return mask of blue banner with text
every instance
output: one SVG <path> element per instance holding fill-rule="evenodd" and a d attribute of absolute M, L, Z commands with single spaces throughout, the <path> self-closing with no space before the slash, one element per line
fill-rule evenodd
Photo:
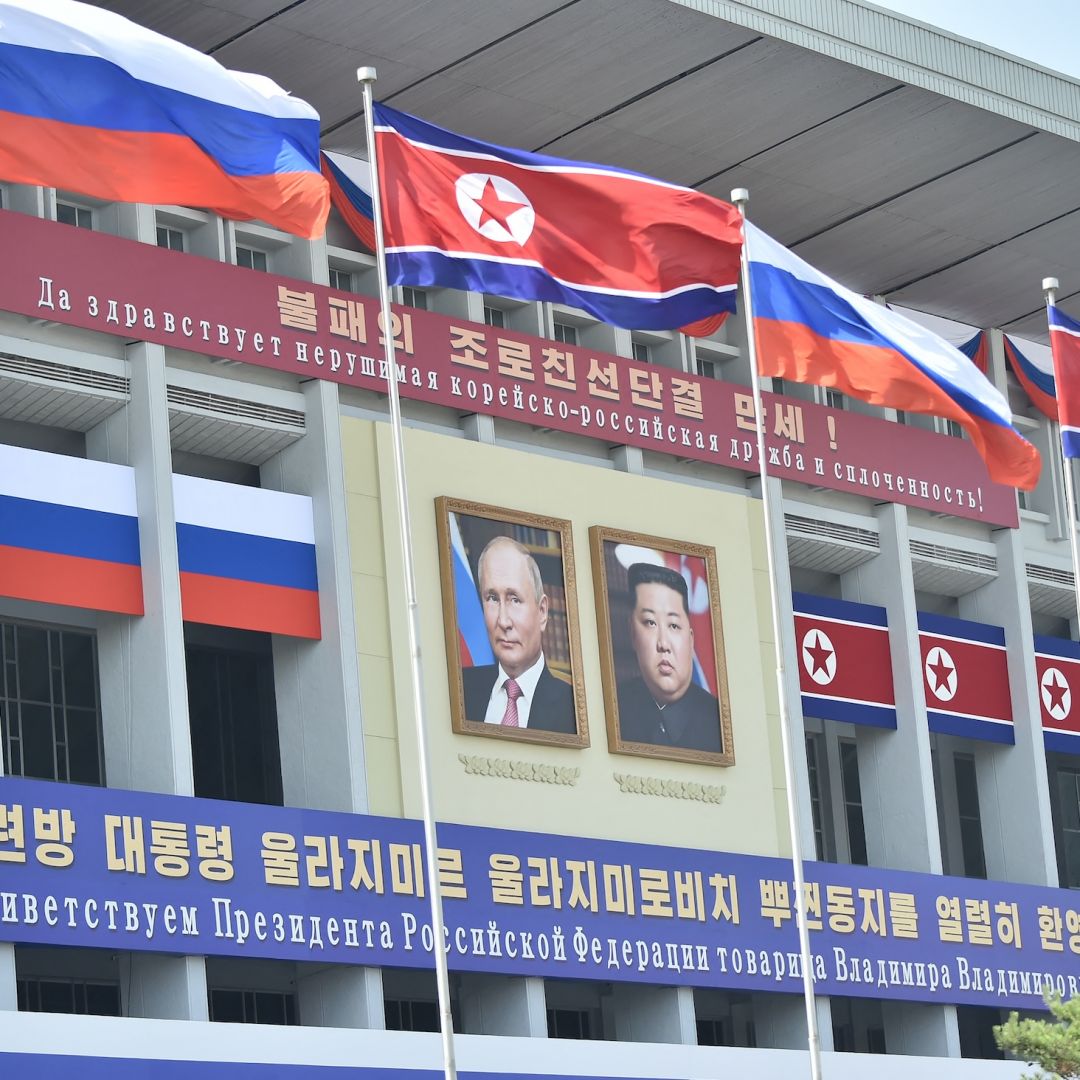
<path fill-rule="evenodd" d="M 0 941 L 423 968 L 433 964 L 421 825 L 407 820 L 235 803 L 2 777 L 0 784 Z M 439 872 L 445 903 L 446 949 L 452 970 L 798 993 L 801 981 L 790 862 L 775 858 L 447 824 L 439 826 Z M 1039 1008 L 1045 989 L 1073 995 L 1080 977 L 1080 895 L 1065 890 L 826 863 L 807 863 L 807 898 L 815 980 L 820 994 Z"/>

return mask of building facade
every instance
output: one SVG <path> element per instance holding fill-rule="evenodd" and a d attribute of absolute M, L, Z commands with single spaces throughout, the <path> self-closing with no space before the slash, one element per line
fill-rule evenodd
<path fill-rule="evenodd" d="M 336 217 L 314 243 L 191 208 L 103 204 L 72 193 L 0 183 L 0 231 L 12 256 L 0 270 L 0 1032 L 10 1075 L 61 1075 L 75 1056 L 86 1075 L 141 1075 L 170 1061 L 176 1075 L 313 1076 L 320 1065 L 373 1076 L 441 1070 L 410 675 L 408 605 L 372 260 Z M 711 338 L 614 330 L 568 308 L 444 290 L 398 288 L 395 326 L 428 748 L 431 757 L 459 1069 L 495 1075 L 706 1077 L 721 1069 L 782 1077 L 806 1068 L 764 525 L 745 325 L 734 315 Z M 1060 464 L 1052 433 L 1010 372 L 1007 352 L 1044 346 L 989 328 L 979 355 L 1045 459 L 1039 488 L 1020 497 L 990 482 L 971 445 L 941 421 L 866 407 L 823 388 L 774 384 L 765 401 L 787 698 L 808 882 L 825 1075 L 1020 1076 L 1022 1063 L 1000 1060 L 990 1030 L 1012 1008 L 1038 1010 L 1043 986 L 1074 991 L 1080 942 L 1080 762 L 1073 708 L 1080 667 Z M 639 566 L 656 567 L 687 645 L 641 643 Z M 513 716 L 493 672 L 538 640 L 545 669 Z M 691 683 L 639 719 L 651 654 L 672 655 L 660 677 Z M 496 584 L 493 560 L 510 551 L 527 586 Z M 968 328 L 916 313 L 959 341 Z M 689 583 L 682 602 L 664 571 Z"/>

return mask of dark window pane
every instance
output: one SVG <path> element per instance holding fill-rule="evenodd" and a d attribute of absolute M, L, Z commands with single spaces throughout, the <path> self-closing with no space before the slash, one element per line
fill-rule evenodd
<path fill-rule="evenodd" d="M 86 1012 L 91 1015 L 114 1016 L 121 1016 L 119 986 L 114 984 L 106 984 L 90 983 L 85 986 L 86 1002 Z"/>
<path fill-rule="evenodd" d="M 262 1024 L 275 1024 L 280 1025 L 286 1023 L 285 1004 L 284 995 L 279 993 L 261 992 L 255 992 L 255 1022 Z"/>
<path fill-rule="evenodd" d="M 75 1007 L 73 985 L 69 982 L 63 982 L 48 980 L 39 980 L 39 1008 L 41 1012 L 74 1013 Z"/>
<path fill-rule="evenodd" d="M 35 627 L 19 626 L 17 638 L 18 692 L 22 700 L 43 703 L 51 702 L 49 668 L 48 632 Z"/>
<path fill-rule="evenodd" d="M 211 993 L 210 1008 L 211 1020 L 218 1022 L 224 1022 L 241 1023 L 245 1022 L 243 995 L 241 991 L 214 989 Z"/>
<path fill-rule="evenodd" d="M 272 804 L 281 804 L 282 792 L 272 662 L 269 652 L 254 652 L 189 645 L 187 651 L 189 706 L 196 796 Z"/>
<path fill-rule="evenodd" d="M 65 703 L 69 706 L 97 708 L 96 662 L 95 658 L 94 639 L 89 635 L 69 633 L 62 635 L 62 647 Z"/>
<path fill-rule="evenodd" d="M 97 713 L 88 709 L 69 709 L 66 714 L 68 775 L 68 779 L 72 782 L 98 785 L 103 783 L 103 773 L 100 757 L 100 733 Z"/>
<path fill-rule="evenodd" d="M 52 711 L 47 705 L 23 704 L 20 709 L 22 744 L 22 775 L 30 778 L 49 779 L 56 779 L 56 764 L 54 754 Z"/>

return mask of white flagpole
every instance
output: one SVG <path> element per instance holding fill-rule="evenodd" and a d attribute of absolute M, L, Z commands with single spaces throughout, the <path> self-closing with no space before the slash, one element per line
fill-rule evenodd
<path fill-rule="evenodd" d="M 441 888 L 438 870 L 438 849 L 430 777 L 430 767 L 425 718 L 421 653 L 419 639 L 419 614 L 406 483 L 400 404 L 396 375 L 396 362 L 389 290 L 387 281 L 381 200 L 373 114 L 373 84 L 377 77 L 375 67 L 359 67 L 357 77 L 363 88 L 368 155 L 372 174 L 372 198 L 389 404 L 394 457 L 394 476 L 409 618 L 408 627 L 412 699 L 418 748 L 420 789 L 424 826 L 426 864 L 430 901 L 445 1080 L 457 1080 L 447 958 L 443 944 L 445 936 Z"/>
<path fill-rule="evenodd" d="M 1080 566 L 1080 551 L 1078 547 L 1077 522 L 1077 509 L 1073 467 L 1073 459 L 1065 454 L 1062 437 L 1060 418 L 1054 425 L 1056 432 L 1064 472 L 1067 513 L 1067 528 L 1069 536 L 1077 616 L 1080 620 L 1080 576 L 1077 571 Z M 1047 306 L 1047 313 L 1049 319 L 1049 308 L 1055 304 L 1059 280 L 1051 277 L 1043 280 L 1042 285 Z M 1059 397 L 1059 417 L 1060 415 L 1060 395 Z M 1055 381 L 1057 373 L 1055 364 Z"/>
<path fill-rule="evenodd" d="M 783 629 L 776 576 L 776 561 L 766 460 L 765 421 L 761 391 L 750 277 L 748 247 L 744 234 L 741 261 L 742 298 L 757 424 L 757 443 L 773 626 L 777 689 L 787 798 L 788 821 L 795 892 L 795 907 L 798 926 L 811 1080 L 821 1080 L 822 1068 L 806 904 L 806 896 L 800 827 L 798 817 L 795 773 L 783 651 Z M 746 188 L 732 190 L 731 200 L 738 208 L 746 225 L 746 206 L 750 197 Z"/>

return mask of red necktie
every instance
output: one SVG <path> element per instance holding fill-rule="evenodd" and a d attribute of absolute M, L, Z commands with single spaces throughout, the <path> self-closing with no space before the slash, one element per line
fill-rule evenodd
<path fill-rule="evenodd" d="M 523 695 L 523 691 L 513 678 L 508 678 L 504 684 L 507 697 L 507 705 L 500 725 L 516 728 L 520 726 L 518 712 L 517 700 Z"/>

